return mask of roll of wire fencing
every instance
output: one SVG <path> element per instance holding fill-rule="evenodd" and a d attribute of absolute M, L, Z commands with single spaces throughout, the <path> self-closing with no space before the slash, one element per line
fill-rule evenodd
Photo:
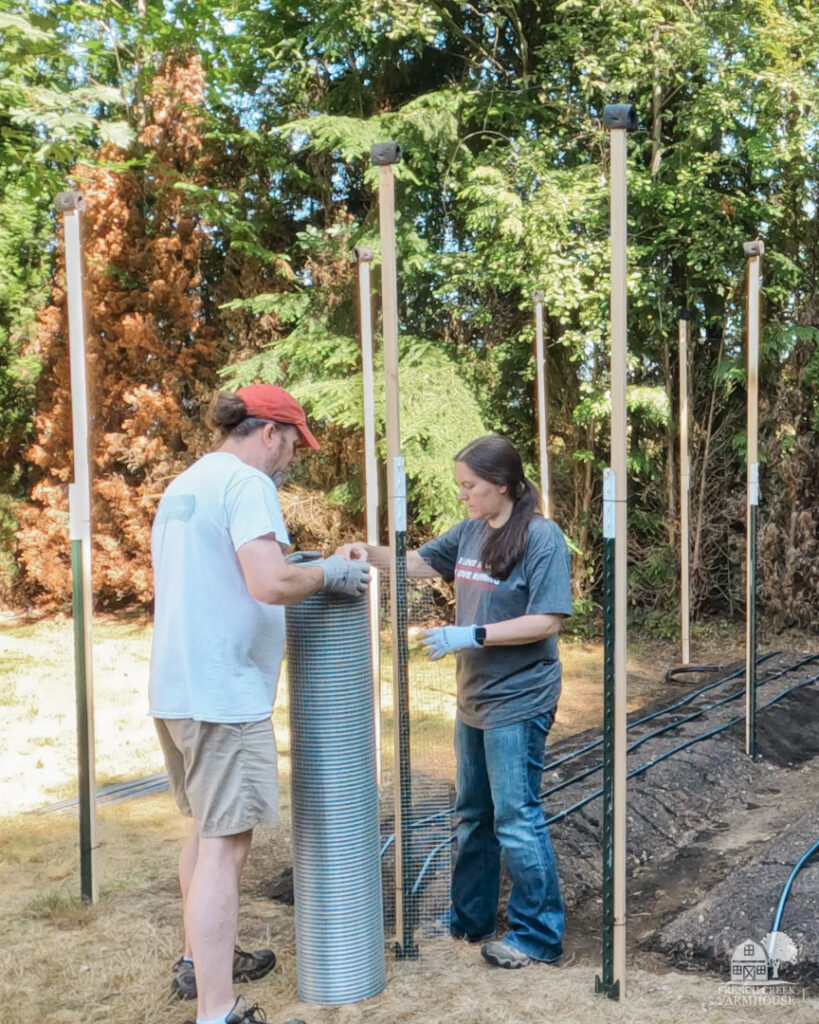
<path fill-rule="evenodd" d="M 395 835 L 394 800 L 395 786 L 401 782 L 395 755 L 394 695 L 392 673 L 388 571 L 380 571 L 380 606 L 382 781 L 380 792 L 382 873 L 384 880 L 385 925 L 388 935 L 395 931 L 395 888 L 403 887 L 405 912 L 419 940 L 436 931 L 435 924 L 449 908 L 454 829 L 454 756 L 453 739 L 456 704 L 455 658 L 450 656 L 432 663 L 423 652 L 420 641 L 424 629 L 453 622 L 454 604 L 451 588 L 440 581 L 410 578 L 406 582 L 408 618 L 409 739 L 410 751 L 409 765 L 410 811 L 401 823 L 408 840 L 402 848 L 409 852 L 403 865 L 404 879 L 395 878 L 395 845 L 401 837 Z"/>
<path fill-rule="evenodd" d="M 298 989 L 302 1001 L 324 1004 L 350 1003 L 376 995 L 385 987 L 385 956 L 379 830 L 379 805 L 375 767 L 374 713 L 368 599 L 319 594 L 286 609 L 291 755 L 292 834 Z"/>

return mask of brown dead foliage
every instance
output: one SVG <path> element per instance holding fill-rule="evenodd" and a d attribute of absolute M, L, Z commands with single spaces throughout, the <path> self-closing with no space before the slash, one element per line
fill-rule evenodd
<path fill-rule="evenodd" d="M 209 245 L 207 229 L 188 207 L 185 192 L 174 187 L 182 179 L 205 183 L 211 161 L 203 146 L 201 114 L 205 76 L 197 56 L 166 58 L 146 98 L 146 123 L 140 140 L 149 157 L 144 173 L 126 166 L 126 153 L 110 145 L 102 148 L 94 165 L 79 165 L 74 172 L 88 207 L 83 219 L 87 322 L 87 359 L 93 485 L 94 587 L 100 607 L 151 600 L 150 524 L 164 486 L 206 448 L 208 439 L 199 411 L 218 382 L 216 370 L 228 360 L 224 341 L 206 321 L 202 293 L 202 262 Z M 41 471 L 21 516 L 19 555 L 29 593 L 39 604 L 66 601 L 71 589 L 67 539 L 67 482 L 73 477 L 71 410 L 64 253 L 60 247 L 51 301 L 40 317 L 34 347 L 45 366 L 37 389 L 36 436 L 26 455 Z"/>

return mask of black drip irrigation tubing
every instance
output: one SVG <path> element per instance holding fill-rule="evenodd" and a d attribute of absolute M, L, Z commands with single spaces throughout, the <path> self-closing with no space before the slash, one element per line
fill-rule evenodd
<path fill-rule="evenodd" d="M 628 754 L 646 742 L 674 729 L 734 700 L 744 697 L 746 690 L 743 688 L 717 701 L 711 703 L 660 728 L 648 733 L 627 746 Z M 540 797 L 545 798 L 603 769 L 603 761 L 598 763 L 582 772 L 547 789 L 541 791 Z M 819 653 L 805 658 L 756 681 L 756 689 L 813 661 L 819 660 Z M 657 713 L 635 721 L 629 728 L 635 726 L 655 717 Z M 680 702 L 663 711 L 670 711 L 680 706 Z M 697 692 L 702 693 L 713 683 Z"/>
<path fill-rule="evenodd" d="M 139 797 L 168 791 L 170 787 L 167 772 L 161 772 L 139 779 L 115 784 L 98 791 L 96 795 L 98 805 L 115 803 Z M 33 810 L 27 813 L 41 814 L 74 808 L 78 806 L 78 798 L 74 797 Z"/>
<path fill-rule="evenodd" d="M 169 781 L 165 771 L 139 779 L 114 784 L 98 791 L 96 803 L 103 805 L 168 791 Z M 703 693 L 744 673 L 744 667 L 693 692 L 678 702 L 628 724 L 629 729 L 685 705 Z M 601 738 L 584 747 L 572 752 L 554 762 L 544 764 L 544 771 L 551 770 L 601 745 Z M 78 799 L 73 797 L 33 810 L 27 813 L 40 814 L 75 808 L 78 804 Z M 680 672 L 703 672 L 720 670 L 726 666 L 687 666 L 666 672 L 666 680 Z M 452 809 L 409 823 L 410 828 L 451 813 Z M 783 652 L 777 651 L 764 654 L 757 659 L 757 665 Z M 391 836 L 382 850 L 382 856 L 392 841 Z"/>
<path fill-rule="evenodd" d="M 711 673 L 724 670 L 728 667 L 728 664 L 719 664 L 715 665 L 686 665 L 667 670 L 664 677 L 666 683 L 685 681 L 676 677 L 692 674 L 698 674 Z"/>
<path fill-rule="evenodd" d="M 627 724 L 627 729 L 631 729 L 663 715 L 671 712 L 689 703 L 704 693 L 745 674 L 745 667 L 743 666 L 728 675 L 720 678 L 692 692 L 676 702 Z M 544 764 L 544 772 L 551 770 L 602 745 L 603 741 L 602 736 L 586 745 L 554 761 Z M 759 656 L 756 661 L 757 666 L 783 652 L 775 651 Z M 698 666 L 697 670 L 709 671 L 709 666 Z M 799 667 L 796 663 L 793 667 Z"/>
<path fill-rule="evenodd" d="M 161 772 L 141 779 L 115 784 L 98 791 L 97 803 L 113 803 L 169 790 L 168 774 Z M 626 778 L 633 778 L 674 755 L 704 740 L 715 736 L 744 721 L 744 716 L 738 716 L 719 726 L 672 748 L 629 772 Z M 744 674 L 743 667 L 694 691 L 675 703 L 629 723 L 627 728 L 631 729 L 684 706 L 708 691 Z M 626 748 L 630 752 L 645 742 L 740 697 L 745 693 L 743 689 L 641 737 Z M 426 857 L 412 888 L 412 896 L 417 895 L 427 872 L 442 851 L 456 840 L 454 834 L 436 844 Z M 793 879 L 806 861 L 819 850 L 819 839 L 799 861 L 783 891 L 775 921 L 774 932 L 781 918 Z M 600 789 L 582 800 L 546 820 L 547 825 L 556 824 L 604 794 Z M 818 659 L 819 655 L 812 655 L 795 662 L 757 681 L 757 688 Z M 603 742 L 602 737 L 544 766 L 544 771 L 553 769 L 600 746 Z M 791 693 L 819 681 L 818 673 L 812 677 L 784 690 L 757 708 L 761 711 L 775 704 Z M 602 768 L 601 763 L 541 793 L 542 798 L 582 780 Z M 451 807 L 408 823 L 408 828 L 415 828 L 453 814 L 455 809 Z M 70 798 L 29 812 L 39 814 L 76 807 L 78 798 Z M 665 678 L 682 671 L 713 671 L 725 666 L 695 666 L 670 671 Z M 775 650 L 757 658 L 757 666 L 782 653 Z M 393 832 L 380 849 L 382 858 L 396 837 Z"/>
<path fill-rule="evenodd" d="M 634 769 L 627 774 L 627 778 L 636 777 L 666 759 L 697 743 L 721 733 L 737 724 L 744 722 L 744 715 L 734 718 L 720 726 L 682 743 Z M 572 813 L 580 809 L 604 794 L 602 788 L 594 793 L 561 812 L 547 819 L 546 824 L 549 825 L 562 820 Z M 819 678 L 819 672 L 812 677 L 782 691 L 773 698 L 758 707 L 759 711 L 771 706 L 795 691 L 817 682 Z"/>
<path fill-rule="evenodd" d="M 703 740 L 711 738 L 744 721 L 744 715 L 734 718 L 720 726 L 684 742 L 632 770 L 627 774 L 627 778 L 633 778 L 645 772 L 663 761 Z M 571 814 L 581 809 L 603 795 L 602 787 L 582 800 L 546 820 L 546 825 L 551 825 L 563 820 Z M 454 841 L 455 835 L 436 845 L 427 857 L 412 888 L 413 895 L 417 894 L 427 870 L 442 849 Z M 819 681 L 819 672 L 813 676 L 782 691 L 757 708 L 761 711 L 775 704 L 793 692 Z M 764 680 L 769 681 L 812 661 L 819 659 L 819 655 L 814 655 L 797 662 Z M 454 812 L 454 807 L 449 810 L 412 823 L 410 827 Z M 581 775 L 569 781 L 575 782 L 586 776 Z M 381 853 L 386 850 L 392 838 L 391 836 Z M 660 731 L 675 727 L 671 725 Z M 655 716 L 646 716 L 646 720 Z"/>
<path fill-rule="evenodd" d="M 161 772 L 144 778 L 115 784 L 97 791 L 97 803 L 102 805 L 167 791 L 169 787 L 167 773 Z M 703 693 L 743 674 L 745 668 L 740 668 L 732 673 L 708 684 L 669 706 L 629 723 L 629 729 L 672 711 L 690 702 Z M 544 765 L 544 771 L 551 770 L 601 745 L 602 737 L 564 756 L 557 760 Z M 28 813 L 39 814 L 75 808 L 79 801 L 74 797 L 35 809 Z M 723 666 L 687 666 L 680 669 L 669 670 L 666 674 L 667 679 L 681 671 L 701 672 L 717 670 Z M 452 813 L 452 808 L 431 816 L 408 823 L 409 827 L 416 827 Z M 759 656 L 755 664 L 759 665 L 782 652 L 776 651 Z M 393 840 L 392 835 L 381 850 L 382 857 Z M 772 677 L 768 677 L 759 683 L 766 682 Z"/>

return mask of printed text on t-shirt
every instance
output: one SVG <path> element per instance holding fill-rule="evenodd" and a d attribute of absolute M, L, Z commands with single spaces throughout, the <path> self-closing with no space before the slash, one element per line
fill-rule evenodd
<path fill-rule="evenodd" d="M 454 576 L 456 580 L 479 589 L 490 590 L 496 589 L 500 582 L 483 571 L 481 563 L 478 559 L 466 558 L 461 558 L 456 563 Z"/>

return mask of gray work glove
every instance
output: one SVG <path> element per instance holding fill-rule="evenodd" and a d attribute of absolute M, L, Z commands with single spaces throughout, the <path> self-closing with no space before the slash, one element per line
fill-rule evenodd
<path fill-rule="evenodd" d="M 370 578 L 370 565 L 363 561 L 351 561 L 339 555 L 333 555 L 326 558 L 310 563 L 321 568 L 324 576 L 324 583 L 321 590 L 343 594 L 352 597 L 357 597 L 366 593 Z"/>

